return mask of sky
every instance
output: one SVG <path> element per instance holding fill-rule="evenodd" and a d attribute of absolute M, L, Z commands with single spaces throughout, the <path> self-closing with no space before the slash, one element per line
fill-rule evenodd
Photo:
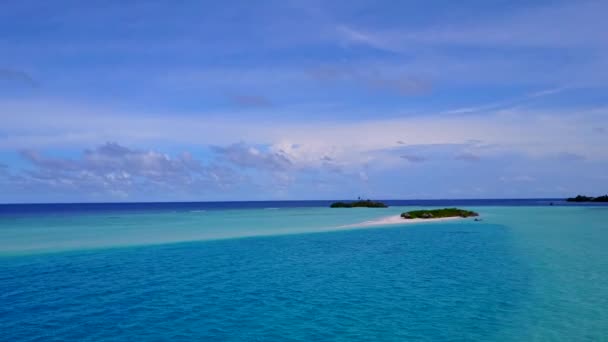
<path fill-rule="evenodd" d="M 0 12 L 0 203 L 47 202 L 186 201 L 341 199 L 361 197 L 379 199 L 513 198 L 554 198 L 580 194 L 599 195 L 608 192 L 608 34 L 608 1 L 406 1 L 317 0 L 243 1 L 58 1 L 3 0 Z"/>

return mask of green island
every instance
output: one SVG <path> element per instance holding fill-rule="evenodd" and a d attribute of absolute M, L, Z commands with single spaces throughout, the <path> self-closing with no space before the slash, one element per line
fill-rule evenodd
<path fill-rule="evenodd" d="M 476 212 L 455 208 L 443 208 L 445 209 L 421 210 L 416 210 L 402 213 L 401 217 L 405 219 L 432 219 L 437 218 L 460 217 L 464 218 L 469 217 L 476 217 L 480 215 Z"/>
<path fill-rule="evenodd" d="M 381 202 L 376 201 L 372 201 L 368 199 L 369 200 L 360 200 L 352 202 L 338 202 L 332 203 L 330 207 L 333 208 L 360 208 L 358 207 L 365 208 L 387 208 L 389 207 L 385 204 Z"/>
<path fill-rule="evenodd" d="M 597 197 L 593 197 L 578 195 L 578 196 L 571 198 L 567 198 L 566 201 L 569 202 L 608 202 L 608 195 L 601 196 Z"/>

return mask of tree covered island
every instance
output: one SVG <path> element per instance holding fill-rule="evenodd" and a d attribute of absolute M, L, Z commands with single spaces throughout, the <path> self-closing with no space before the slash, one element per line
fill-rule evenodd
<path fill-rule="evenodd" d="M 360 207 L 365 208 L 385 208 L 389 207 L 385 204 L 381 202 L 376 201 L 372 201 L 368 199 L 369 200 L 360 200 L 352 202 L 338 202 L 332 203 L 330 207 L 333 208 L 356 208 Z"/>
<path fill-rule="evenodd" d="M 405 219 L 433 219 L 437 218 L 460 217 L 464 218 L 471 217 L 476 217 L 480 215 L 476 212 L 455 208 L 443 208 L 445 209 L 421 210 L 416 210 L 402 213 L 401 217 Z"/>
<path fill-rule="evenodd" d="M 572 198 L 569 198 L 565 200 L 568 202 L 608 202 L 608 195 L 601 196 L 597 197 L 592 197 L 580 195 L 577 196 Z"/>

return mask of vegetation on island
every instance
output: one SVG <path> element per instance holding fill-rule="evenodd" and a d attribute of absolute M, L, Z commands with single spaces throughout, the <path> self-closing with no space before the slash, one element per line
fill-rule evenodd
<path fill-rule="evenodd" d="M 592 197 L 580 195 L 577 196 L 573 198 L 569 198 L 565 200 L 568 202 L 608 202 L 608 195 L 601 196 L 597 197 Z"/>
<path fill-rule="evenodd" d="M 385 204 L 381 202 L 376 201 L 372 201 L 368 199 L 369 200 L 360 200 L 352 202 L 338 202 L 332 203 L 330 207 L 333 208 L 355 208 L 359 207 L 370 208 L 385 208 L 389 207 Z"/>
<path fill-rule="evenodd" d="M 402 213 L 401 217 L 405 219 L 429 219 L 436 218 L 459 217 L 465 218 L 468 217 L 475 217 L 480 215 L 476 212 L 455 208 L 443 208 L 445 209 L 421 210 L 416 210 Z"/>

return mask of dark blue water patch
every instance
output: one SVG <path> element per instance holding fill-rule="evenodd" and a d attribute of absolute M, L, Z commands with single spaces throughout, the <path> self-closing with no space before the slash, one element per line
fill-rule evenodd
<path fill-rule="evenodd" d="M 176 202 L 142 203 L 64 203 L 42 204 L 0 204 L 0 215 L 17 215 L 21 216 L 42 215 L 49 215 L 113 213 L 160 212 L 182 212 L 204 210 L 256 209 L 271 209 L 314 207 L 328 207 L 334 200 L 319 200 L 317 201 L 245 201 L 223 202 Z M 591 205 L 584 203 L 571 204 L 560 199 L 453 199 L 449 200 L 382 200 L 390 206 L 546 206 L 551 204 L 558 205 Z"/>
<path fill-rule="evenodd" d="M 318 341 L 489 340 L 519 313 L 520 304 L 526 297 L 529 285 L 529 271 L 513 252 L 509 244 L 509 230 L 502 226 L 474 223 L 454 225 L 413 226 L 405 228 L 379 229 L 199 242 L 98 251 L 0 259 L 0 330 L 7 341 L 127 341 L 188 341 L 197 340 L 220 341 Z"/>

